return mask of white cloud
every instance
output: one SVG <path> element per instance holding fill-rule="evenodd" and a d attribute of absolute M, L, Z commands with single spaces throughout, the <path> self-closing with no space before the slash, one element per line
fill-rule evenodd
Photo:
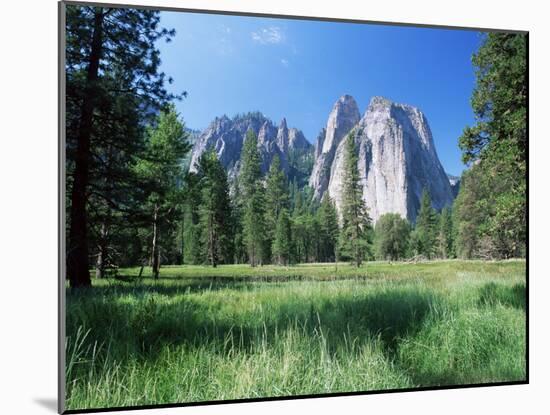
<path fill-rule="evenodd" d="M 251 32 L 251 36 L 254 41 L 261 44 L 278 44 L 284 41 L 285 36 L 283 32 L 280 27 L 275 26 L 271 26 L 266 28 L 263 28 L 255 32 Z"/>
<path fill-rule="evenodd" d="M 233 54 L 234 49 L 232 39 L 232 29 L 227 26 L 222 24 L 218 28 L 218 36 L 213 39 L 212 42 L 214 49 L 218 55 L 224 56 Z"/>
<path fill-rule="evenodd" d="M 283 58 L 280 61 L 280 62 L 284 67 L 288 67 L 289 65 L 289 61 L 287 59 Z"/>

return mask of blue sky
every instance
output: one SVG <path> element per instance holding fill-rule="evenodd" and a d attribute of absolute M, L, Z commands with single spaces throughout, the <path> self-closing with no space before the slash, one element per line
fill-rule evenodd
<path fill-rule="evenodd" d="M 481 38 L 479 32 L 438 29 L 232 16 L 174 12 L 161 12 L 161 25 L 176 29 L 176 36 L 171 43 L 159 43 L 162 61 L 161 69 L 175 79 L 169 88 L 175 92 L 186 90 L 189 96 L 176 105 L 188 127 L 202 130 L 217 116 L 259 110 L 277 124 L 285 116 L 289 126 L 300 128 L 310 142 L 314 142 L 321 128 L 325 126 L 328 115 L 335 101 L 343 94 L 353 95 L 363 114 L 371 97 L 377 95 L 419 107 L 428 118 L 440 160 L 448 173 L 460 174 L 464 168 L 457 141 L 465 125 L 473 123 L 473 114 L 470 107 L 470 97 L 474 83 L 474 71 L 471 64 L 471 55 L 478 48 Z"/>

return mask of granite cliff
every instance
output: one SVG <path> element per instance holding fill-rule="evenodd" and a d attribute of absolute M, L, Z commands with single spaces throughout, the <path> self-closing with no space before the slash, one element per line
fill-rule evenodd
<path fill-rule="evenodd" d="M 350 126 L 353 117 L 346 116 L 343 120 L 338 120 L 338 112 L 332 111 L 327 126 L 331 124 L 344 126 L 329 145 L 324 140 L 323 147 L 315 162 L 313 172 L 321 172 L 320 179 L 311 175 L 310 184 L 314 189 L 314 195 L 319 199 L 327 192 L 334 200 L 340 210 L 343 197 L 343 177 L 345 137 L 349 134 L 355 139 L 359 154 L 358 167 L 363 189 L 363 197 L 374 223 L 382 214 L 391 212 L 398 213 L 412 221 L 416 219 L 422 193 L 425 187 L 430 193 L 433 207 L 439 210 L 452 203 L 453 195 L 449 181 L 436 153 L 430 128 L 427 119 L 421 111 L 413 106 L 395 103 L 381 97 L 373 97 L 361 120 Z M 352 97 L 344 96 L 336 103 L 343 102 L 351 103 Z"/>
<path fill-rule="evenodd" d="M 232 120 L 225 116 L 215 118 L 207 128 L 199 135 L 193 147 L 191 155 L 190 170 L 195 171 L 200 156 L 208 149 L 214 149 L 219 159 L 228 172 L 228 177 L 233 178 L 237 176 L 240 168 L 240 158 L 243 145 L 248 130 L 254 131 L 258 139 L 258 147 L 261 157 L 263 174 L 267 171 L 275 155 L 279 156 L 283 168 L 291 180 L 295 178 L 300 182 L 305 183 L 310 173 L 310 168 L 313 157 L 313 147 L 306 139 L 301 131 L 295 128 L 289 128 L 284 117 L 277 128 L 270 119 L 258 112 L 235 116 Z"/>

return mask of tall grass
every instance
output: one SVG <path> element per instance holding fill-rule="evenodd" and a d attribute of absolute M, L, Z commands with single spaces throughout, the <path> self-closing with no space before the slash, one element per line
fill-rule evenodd
<path fill-rule="evenodd" d="M 205 267 L 172 267 L 160 281 L 132 280 L 133 270 L 125 270 L 129 282 L 97 280 L 91 292 L 67 292 L 67 407 L 72 409 L 340 392 L 390 389 L 422 386 L 521 380 L 525 378 L 525 263 L 520 261 L 495 263 L 449 261 L 429 264 L 390 265 L 385 263 L 369 264 L 366 271 L 342 267 L 337 275 L 329 265 L 255 269 L 235 266 L 221 267 L 209 275 Z"/>

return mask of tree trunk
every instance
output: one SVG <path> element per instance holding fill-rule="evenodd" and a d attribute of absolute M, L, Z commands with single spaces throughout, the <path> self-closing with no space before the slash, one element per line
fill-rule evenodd
<path fill-rule="evenodd" d="M 155 203 L 153 217 L 153 232 L 152 247 L 151 262 L 153 278 L 158 280 L 159 275 L 160 255 L 158 245 L 158 223 L 157 225 L 158 217 L 158 207 Z"/>
<path fill-rule="evenodd" d="M 104 276 L 104 264 L 103 255 L 103 251 L 100 247 L 100 249 L 97 255 L 95 275 L 97 279 L 102 279 Z"/>
<path fill-rule="evenodd" d="M 96 96 L 98 72 L 102 49 L 103 15 L 100 9 L 95 9 L 94 24 L 85 91 L 82 103 L 75 159 L 74 177 L 71 196 L 70 223 L 67 256 L 67 275 L 71 287 L 77 288 L 91 286 L 89 270 L 87 217 L 86 207 L 87 199 L 87 189 L 89 176 L 90 143 L 92 131 L 92 122 Z"/>
<path fill-rule="evenodd" d="M 184 265 L 185 263 L 185 248 L 184 233 L 185 221 L 183 216 L 182 214 L 181 225 L 181 230 L 180 234 L 181 242 L 181 264 Z"/>
<path fill-rule="evenodd" d="M 252 247 L 250 255 L 250 263 L 252 267 L 255 267 L 256 263 L 255 258 L 255 244 L 253 241 L 252 246 Z"/>
<path fill-rule="evenodd" d="M 356 225 L 355 245 L 356 267 L 359 268 L 361 264 L 362 260 L 361 255 L 359 244 L 360 244 L 360 227 L 358 223 Z"/>
<path fill-rule="evenodd" d="M 213 229 L 214 227 L 212 215 L 210 215 L 209 222 L 209 231 L 208 229 L 209 234 L 208 239 L 209 247 L 209 251 L 211 263 L 212 266 L 215 267 L 217 266 L 215 255 L 214 231 Z"/>
<path fill-rule="evenodd" d="M 335 267 L 335 272 L 338 273 L 338 259 L 339 261 L 338 248 L 336 244 L 335 243 L 334 249 Z"/>
<path fill-rule="evenodd" d="M 105 264 L 107 253 L 106 239 L 107 237 L 107 226 L 104 221 L 101 226 L 100 235 L 100 239 L 98 247 L 98 252 L 96 262 L 96 270 L 95 274 L 98 279 L 104 278 Z"/>

